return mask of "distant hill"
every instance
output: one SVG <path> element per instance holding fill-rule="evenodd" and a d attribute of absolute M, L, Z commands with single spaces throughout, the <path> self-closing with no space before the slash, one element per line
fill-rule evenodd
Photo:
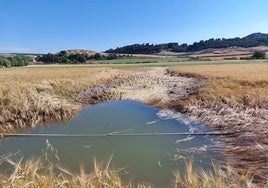
<path fill-rule="evenodd" d="M 154 54 L 162 52 L 160 51 L 181 52 L 195 52 L 207 49 L 214 48 L 227 48 L 236 46 L 237 47 L 241 47 L 245 48 L 261 46 L 268 46 L 268 34 L 260 33 L 254 33 L 242 38 L 237 37 L 235 38 L 224 39 L 226 38 L 218 38 L 216 39 L 212 38 L 208 40 L 202 40 L 189 45 L 185 43 L 183 44 L 179 44 L 175 42 L 169 43 L 159 44 L 155 44 L 157 45 L 146 43 L 148 44 L 135 44 L 122 47 L 119 47 L 115 49 L 110 49 L 104 52 L 108 53 L 112 53 L 135 54 Z"/>

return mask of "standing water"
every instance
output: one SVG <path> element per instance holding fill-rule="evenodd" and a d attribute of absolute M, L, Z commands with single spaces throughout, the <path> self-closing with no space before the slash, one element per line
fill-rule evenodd
<path fill-rule="evenodd" d="M 172 182 L 174 171 L 180 171 L 183 175 L 185 162 L 190 159 L 194 159 L 194 168 L 210 169 L 212 160 L 216 160 L 216 156 L 213 150 L 214 146 L 210 138 L 205 136 L 170 135 L 166 136 L 121 136 L 87 137 L 26 137 L 3 139 L 0 142 L 0 155 L 19 152 L 26 158 L 37 156 L 41 156 L 45 149 L 47 139 L 57 151 L 62 164 L 77 173 L 81 164 L 91 167 L 92 163 L 92 159 L 96 156 L 97 161 L 107 161 L 113 155 L 111 167 L 123 168 L 128 173 L 122 177 L 135 182 L 148 182 L 160 187 L 167 187 Z M 189 132 L 198 129 L 198 131 L 205 131 L 205 128 L 199 123 L 190 120 L 177 113 L 170 111 L 153 108 L 135 101 L 124 100 L 126 101 L 112 101 L 95 105 L 91 105 L 84 108 L 73 119 L 68 122 L 55 123 L 48 126 L 41 126 L 26 132 L 29 133 L 49 133 L 72 134 L 106 134 L 111 133 L 116 134 L 162 133 L 170 133 Z"/>

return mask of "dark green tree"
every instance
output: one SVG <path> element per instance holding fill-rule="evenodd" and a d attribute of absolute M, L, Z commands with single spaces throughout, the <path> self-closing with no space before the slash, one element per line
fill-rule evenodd
<path fill-rule="evenodd" d="M 266 57 L 266 53 L 263 51 L 257 50 L 259 51 L 254 52 L 253 56 L 252 54 L 252 59 L 265 59 Z"/>
<path fill-rule="evenodd" d="M 4 58 L 0 58 L 0 67 L 11 67 L 11 63 L 8 59 Z"/>
<path fill-rule="evenodd" d="M 94 56 L 95 61 L 96 60 L 100 60 L 104 58 L 103 57 L 100 53 L 96 53 Z"/>

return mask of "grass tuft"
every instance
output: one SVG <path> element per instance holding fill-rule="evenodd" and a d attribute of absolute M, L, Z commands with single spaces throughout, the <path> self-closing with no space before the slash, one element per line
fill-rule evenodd
<path fill-rule="evenodd" d="M 192 161 L 190 161 L 186 163 L 186 173 L 183 177 L 179 172 L 175 172 L 175 188 L 190 188 L 188 187 L 195 188 L 228 188 L 237 187 L 250 188 L 255 186 L 257 185 L 252 183 L 252 177 L 250 173 L 242 174 L 240 174 L 235 170 L 229 166 L 223 169 L 219 167 L 214 166 L 214 170 L 211 172 L 206 172 L 202 170 L 198 171 L 194 170 Z"/>
<path fill-rule="evenodd" d="M 111 169 L 110 164 L 112 156 L 105 165 L 98 162 L 94 157 L 93 162 L 94 167 L 89 173 L 82 165 L 79 173 L 74 173 L 59 163 L 50 163 L 48 166 L 45 161 L 40 158 L 31 159 L 24 161 L 21 159 L 16 162 L 10 159 L 4 159 L 2 156 L 1 160 L 10 164 L 12 169 L 10 174 L 0 173 L 0 186 L 9 188 L 32 187 L 48 188 L 57 187 L 62 187 L 85 188 L 91 187 L 102 188 L 123 188 L 121 187 L 130 188 L 136 187 L 139 188 L 151 188 L 156 186 L 152 184 L 144 182 L 134 184 L 130 182 L 127 183 L 123 182 L 120 170 Z M 179 171 L 174 173 L 174 180 L 170 187 L 179 188 L 224 188 L 241 187 L 246 188 L 267 187 L 267 184 L 255 184 L 252 182 L 253 178 L 250 172 L 241 174 L 229 166 L 222 168 L 214 166 L 214 170 L 210 172 L 206 172 L 202 170 L 198 170 L 194 169 L 192 160 L 186 162 L 186 173 L 182 176 Z"/>

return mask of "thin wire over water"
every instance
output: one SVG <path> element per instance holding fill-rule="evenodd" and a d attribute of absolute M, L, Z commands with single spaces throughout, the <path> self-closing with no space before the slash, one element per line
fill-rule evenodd
<path fill-rule="evenodd" d="M 199 136 L 212 136 L 231 135 L 235 133 L 231 132 L 201 132 L 195 133 L 185 132 L 181 132 L 179 133 L 128 133 L 120 134 L 116 133 L 98 134 L 74 134 L 54 133 L 37 134 L 17 133 L 2 133 L 0 134 L 1 138 L 6 137 L 99 137 L 118 136 L 177 136 L 184 135 L 188 136 L 192 135 Z"/>

